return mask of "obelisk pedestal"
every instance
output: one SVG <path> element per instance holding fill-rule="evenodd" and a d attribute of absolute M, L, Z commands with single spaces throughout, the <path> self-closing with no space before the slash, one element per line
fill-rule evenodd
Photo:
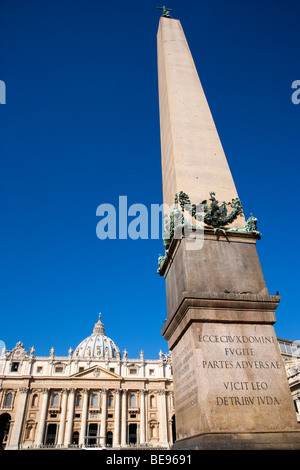
<path fill-rule="evenodd" d="M 293 402 L 273 325 L 276 321 L 274 313 L 280 298 L 267 293 L 255 248 L 255 241 L 249 233 L 247 240 L 235 233 L 221 239 L 207 230 L 202 251 L 189 251 L 187 247 L 188 239 L 173 240 L 161 274 L 165 276 L 167 293 L 168 319 L 162 331 L 172 353 L 176 427 L 177 439 L 172 449 L 289 449 L 300 448 L 300 434 Z M 218 259 L 206 266 L 209 254 L 218 252 Z M 248 281 L 251 291 L 243 291 Z"/>
<path fill-rule="evenodd" d="M 257 230 L 240 215 L 229 221 L 228 214 L 210 195 L 213 190 L 220 201 L 238 200 L 237 191 L 186 40 L 179 20 L 161 17 L 157 38 L 163 188 L 164 204 L 173 205 L 174 195 L 185 190 L 194 205 L 207 199 L 206 214 L 214 217 L 204 219 L 204 233 L 201 248 L 191 249 L 191 241 L 184 235 L 180 239 L 170 238 L 165 257 L 160 264 L 159 274 L 165 277 L 167 301 L 167 320 L 162 331 L 172 353 L 176 427 L 176 440 L 173 449 L 300 449 L 300 434 L 295 411 L 273 325 L 276 321 L 275 314 L 280 298 L 268 293 L 256 249 Z"/>

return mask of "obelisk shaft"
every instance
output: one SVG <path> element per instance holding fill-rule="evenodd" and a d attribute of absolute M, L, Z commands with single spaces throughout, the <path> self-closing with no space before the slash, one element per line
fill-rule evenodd
<path fill-rule="evenodd" d="M 226 157 L 194 63 L 180 21 L 161 17 L 157 37 L 159 96 L 161 139 L 163 190 L 164 203 L 170 205 L 174 203 L 175 192 L 182 191 L 188 194 L 193 204 L 209 198 L 210 191 L 215 191 L 219 201 L 229 201 L 237 196 L 237 192 Z M 242 216 L 238 222 L 242 227 L 244 220 Z"/>

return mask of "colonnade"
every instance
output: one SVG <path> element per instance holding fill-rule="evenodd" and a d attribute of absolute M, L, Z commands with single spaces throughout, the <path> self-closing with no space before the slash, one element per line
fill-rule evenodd
<path fill-rule="evenodd" d="M 39 407 L 39 417 L 35 425 L 36 426 L 33 447 L 39 447 L 44 446 L 47 432 L 47 425 L 53 423 L 57 425 L 57 431 L 55 441 L 55 447 L 67 447 L 73 444 L 73 436 L 74 430 L 79 433 L 78 446 L 86 446 L 88 437 L 88 427 L 90 423 L 98 423 L 97 442 L 102 446 L 106 445 L 108 426 L 107 428 L 108 410 L 113 412 L 114 421 L 110 421 L 110 428 L 113 438 L 112 447 L 124 447 L 128 445 L 128 426 L 130 413 L 135 413 L 138 418 L 131 422 L 138 424 L 138 444 L 142 445 L 147 443 L 147 406 L 146 397 L 148 392 L 144 390 L 113 389 L 77 389 L 73 388 L 57 390 L 46 388 L 40 391 Z M 25 433 L 23 428 L 26 424 L 26 409 L 30 392 L 29 388 L 19 388 L 19 396 L 10 434 L 8 449 L 17 449 L 22 442 Z M 169 441 L 168 410 L 167 394 L 166 390 L 157 390 L 157 413 L 159 424 L 159 446 L 167 446 Z M 97 407 L 100 419 L 92 420 L 88 412 L 92 412 L 90 396 L 96 392 L 101 393 L 102 405 Z M 60 418 L 53 421 L 49 418 L 49 411 L 54 410 L 50 402 L 53 392 L 61 395 L 57 414 Z M 135 394 L 139 399 L 138 405 L 131 410 L 128 401 L 128 394 Z M 80 421 L 78 429 L 78 420 L 74 428 L 74 417 L 76 411 L 80 411 Z M 108 408 L 108 398 L 113 394 L 114 404 L 113 408 Z M 79 393 L 81 398 L 80 408 L 76 408 L 76 398 Z"/>

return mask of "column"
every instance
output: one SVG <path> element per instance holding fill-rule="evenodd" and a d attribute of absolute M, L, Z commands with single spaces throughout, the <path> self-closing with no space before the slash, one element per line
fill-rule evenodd
<path fill-rule="evenodd" d="M 113 439 L 113 447 L 118 447 L 120 444 L 120 411 L 121 413 L 120 406 L 120 396 L 121 390 L 116 390 L 115 393 L 115 421 Z"/>
<path fill-rule="evenodd" d="M 140 444 L 145 444 L 146 440 L 146 428 L 145 423 L 146 425 L 145 414 L 145 390 L 140 390 L 140 436 Z"/>
<path fill-rule="evenodd" d="M 36 446 L 41 446 L 43 443 L 47 413 L 48 406 L 49 394 L 50 390 L 48 389 L 43 389 L 42 392 L 43 399 L 42 400 L 41 413 L 38 426 L 36 438 L 35 443 Z"/>
<path fill-rule="evenodd" d="M 160 424 L 160 444 L 163 445 L 168 445 L 168 436 L 167 417 L 166 396 L 166 391 L 164 390 L 160 390 L 159 393 L 159 400 L 160 420 L 159 418 Z"/>
<path fill-rule="evenodd" d="M 74 411 L 75 397 L 75 389 L 70 389 L 69 393 L 68 408 L 67 426 L 66 431 L 65 442 L 65 446 L 66 446 L 70 445 L 72 440 L 73 420 Z"/>
<path fill-rule="evenodd" d="M 65 390 L 62 390 L 61 412 L 60 424 L 59 429 L 57 442 L 57 446 L 62 446 L 63 444 L 64 439 L 65 423 L 66 419 L 67 403 L 68 389 L 63 389 Z"/>
<path fill-rule="evenodd" d="M 14 421 L 12 432 L 8 449 L 13 450 L 17 450 L 19 446 L 22 429 L 27 399 L 28 392 L 28 388 L 22 386 L 19 390 L 18 402 L 17 409 Z"/>
<path fill-rule="evenodd" d="M 106 444 L 106 430 L 107 410 L 107 390 L 103 390 L 102 393 L 102 411 L 100 431 L 100 444 L 101 446 L 105 446 Z"/>
<path fill-rule="evenodd" d="M 83 446 L 85 445 L 86 427 L 87 422 L 88 406 L 89 395 L 89 391 L 88 389 L 84 389 L 83 394 L 82 414 L 81 425 L 80 436 L 79 445 Z"/>
<path fill-rule="evenodd" d="M 127 444 L 127 390 L 123 390 L 122 401 L 122 409 L 121 428 L 121 446 L 126 446 Z"/>

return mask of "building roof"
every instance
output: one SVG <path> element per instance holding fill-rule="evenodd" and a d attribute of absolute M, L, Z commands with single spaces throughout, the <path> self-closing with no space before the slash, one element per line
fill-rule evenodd
<path fill-rule="evenodd" d="M 90 357 L 103 358 L 116 358 L 120 353 L 119 349 L 112 339 L 104 334 L 104 326 L 101 320 L 101 314 L 99 314 L 99 318 L 93 329 L 93 333 L 82 341 L 76 348 L 73 354 L 73 357 L 86 358 Z"/>

